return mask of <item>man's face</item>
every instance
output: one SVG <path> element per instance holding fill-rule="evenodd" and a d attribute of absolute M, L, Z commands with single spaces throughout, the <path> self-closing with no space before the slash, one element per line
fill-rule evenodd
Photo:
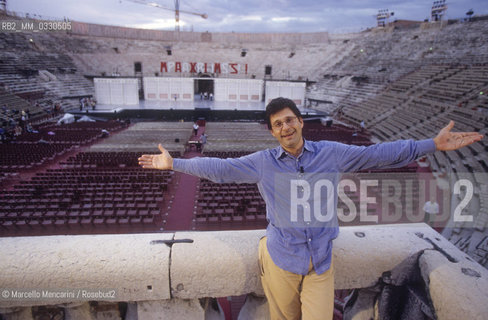
<path fill-rule="evenodd" d="M 271 133 L 278 141 L 283 148 L 287 151 L 292 152 L 297 150 L 301 148 L 303 143 L 302 134 L 303 122 L 302 118 L 298 118 L 289 108 L 286 108 L 270 116 L 270 122 L 272 126 Z"/>

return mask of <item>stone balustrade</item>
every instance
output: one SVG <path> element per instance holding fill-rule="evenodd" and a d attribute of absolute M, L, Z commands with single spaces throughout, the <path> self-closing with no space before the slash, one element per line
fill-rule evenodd
<path fill-rule="evenodd" d="M 266 319 L 267 306 L 259 278 L 257 246 L 259 239 L 265 234 L 264 230 L 244 231 L 188 232 L 110 235 L 80 235 L 0 238 L 0 313 L 4 319 L 33 319 L 32 311 L 35 306 L 62 306 L 66 319 L 101 319 L 94 312 L 92 300 L 105 307 L 105 315 L 119 308 L 118 302 L 127 303 L 125 319 L 222 319 L 223 315 L 210 298 L 249 294 L 238 319 Z M 474 261 L 425 224 L 398 224 L 390 225 L 343 227 L 339 236 L 334 243 L 334 255 L 336 271 L 335 283 L 336 289 L 364 288 L 375 285 L 384 272 L 392 269 L 414 253 L 424 250 L 419 260 L 422 275 L 428 285 L 438 319 L 483 319 L 488 312 L 488 271 Z M 353 319 L 362 319 L 360 315 Z"/>

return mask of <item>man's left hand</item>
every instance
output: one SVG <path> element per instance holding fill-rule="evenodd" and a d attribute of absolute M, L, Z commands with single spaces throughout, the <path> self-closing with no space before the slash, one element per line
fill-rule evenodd
<path fill-rule="evenodd" d="M 476 132 L 450 132 L 454 125 L 454 121 L 451 120 L 447 126 L 443 128 L 433 140 L 434 140 L 437 150 L 446 151 L 455 150 L 471 144 L 475 142 L 480 141 L 484 136 Z"/>

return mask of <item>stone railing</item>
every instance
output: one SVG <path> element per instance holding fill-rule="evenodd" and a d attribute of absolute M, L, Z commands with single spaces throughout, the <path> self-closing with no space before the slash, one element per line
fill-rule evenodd
<path fill-rule="evenodd" d="M 267 306 L 259 278 L 257 247 L 259 239 L 265 234 L 264 230 L 246 231 L 188 232 L 112 235 L 57 236 L 0 238 L 0 313 L 4 319 L 33 319 L 37 306 L 62 308 L 65 319 L 100 319 L 100 312 L 106 315 L 120 310 L 120 302 L 124 302 L 125 319 L 223 319 L 222 313 L 210 297 L 223 297 L 249 294 L 238 319 L 266 319 Z M 438 319 L 484 319 L 488 313 L 488 271 L 474 261 L 425 224 L 400 224 L 392 225 L 344 227 L 334 243 L 335 274 L 335 289 L 365 288 L 375 285 L 384 272 L 392 269 L 414 253 L 424 250 L 419 260 L 422 275 L 429 287 L 431 297 Z M 353 319 L 362 319 L 360 315 Z"/>
<path fill-rule="evenodd" d="M 83 35 L 94 37 L 105 37 L 144 40 L 161 41 L 176 41 L 197 43 L 201 42 L 234 43 L 246 44 L 247 43 L 259 43 L 267 46 L 271 43 L 293 45 L 299 45 L 319 43 L 326 43 L 330 40 L 328 32 L 290 33 L 245 33 L 223 32 L 189 32 L 185 31 L 179 32 L 174 31 L 152 30 L 96 24 L 72 21 L 72 34 Z"/>

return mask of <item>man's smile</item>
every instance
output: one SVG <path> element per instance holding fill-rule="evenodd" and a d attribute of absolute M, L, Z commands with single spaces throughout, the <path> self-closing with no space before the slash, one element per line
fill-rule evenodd
<path fill-rule="evenodd" d="M 290 132 L 292 133 L 284 134 L 283 133 L 282 138 L 288 138 L 292 136 L 295 132 L 295 131 Z"/>

